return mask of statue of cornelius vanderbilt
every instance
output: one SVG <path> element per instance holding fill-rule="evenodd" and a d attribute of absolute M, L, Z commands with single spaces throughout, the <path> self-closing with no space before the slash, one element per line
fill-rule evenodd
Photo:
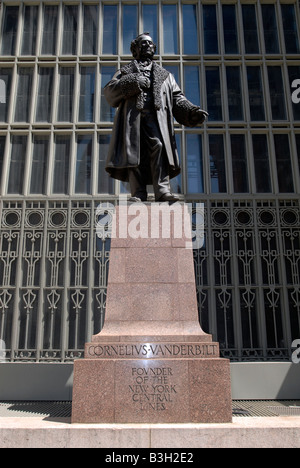
<path fill-rule="evenodd" d="M 106 167 L 107 172 L 114 178 L 130 183 L 132 201 L 147 201 L 147 185 L 154 185 L 155 200 L 161 202 L 173 202 L 178 200 L 177 196 L 170 192 L 170 179 L 177 176 L 180 172 L 179 160 L 176 146 L 173 120 L 173 116 L 182 125 L 193 127 L 204 122 L 208 114 L 187 100 L 178 86 L 172 74 L 153 61 L 156 47 L 148 33 L 143 33 L 131 42 L 131 50 L 134 60 L 120 69 L 104 89 L 105 98 L 112 107 L 118 107 Z"/>

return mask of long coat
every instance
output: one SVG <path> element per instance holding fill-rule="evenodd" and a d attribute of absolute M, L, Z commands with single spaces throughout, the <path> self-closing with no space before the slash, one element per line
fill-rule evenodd
<path fill-rule="evenodd" d="M 113 131 L 106 164 L 106 171 L 114 178 L 124 181 L 128 181 L 128 168 L 133 168 L 139 166 L 143 143 L 140 140 L 140 113 L 143 108 L 143 91 L 139 86 L 138 79 L 140 72 L 137 61 L 133 61 L 118 71 L 104 89 L 104 94 L 109 104 L 113 107 L 118 108 L 115 118 Z M 158 122 L 167 156 L 169 165 L 169 174 L 170 178 L 176 177 L 180 172 L 179 158 L 176 146 L 173 116 L 181 124 L 188 126 L 196 126 L 190 122 L 191 111 L 197 107 L 187 100 L 178 86 L 173 75 L 153 61 L 153 89 L 154 105 Z M 151 184 L 151 174 L 149 174 L 149 184 Z"/>

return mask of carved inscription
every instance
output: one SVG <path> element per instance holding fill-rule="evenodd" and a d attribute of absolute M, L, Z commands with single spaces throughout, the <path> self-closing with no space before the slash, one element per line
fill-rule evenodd
<path fill-rule="evenodd" d="M 115 359 L 138 358 L 145 359 L 178 358 L 210 358 L 219 357 L 219 347 L 217 343 L 185 343 L 173 344 L 175 343 L 159 344 L 156 343 L 152 344 L 113 344 L 93 343 L 87 345 L 85 357 L 96 359 L 110 358 Z"/>
<path fill-rule="evenodd" d="M 150 410 L 159 411 L 164 411 L 168 408 L 168 404 L 173 402 L 177 392 L 177 386 L 173 380 L 173 369 L 170 367 L 135 367 L 131 369 L 132 377 L 132 382 L 129 386 L 130 395 L 133 403 L 142 411 Z"/>

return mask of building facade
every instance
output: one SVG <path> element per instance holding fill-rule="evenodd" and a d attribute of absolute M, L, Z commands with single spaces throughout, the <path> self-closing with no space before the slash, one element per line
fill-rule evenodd
<path fill-rule="evenodd" d="M 236 362 L 270 361 L 290 361 L 292 341 L 300 337 L 300 176 L 300 84 L 299 3 L 295 0 L 217 0 L 39 1 L 3 0 L 0 7 L 0 339 L 5 347 L 5 360 L 9 362 L 71 362 L 82 355 L 84 343 L 103 326 L 109 258 L 109 239 L 103 241 L 96 236 L 97 206 L 104 202 L 116 203 L 120 195 L 128 193 L 126 185 L 108 178 L 104 170 L 114 113 L 103 98 L 103 88 L 118 68 L 131 60 L 130 41 L 143 31 L 149 31 L 157 45 L 157 61 L 171 72 L 189 99 L 209 112 L 209 118 L 204 126 L 191 129 L 176 124 L 176 134 L 182 168 L 182 175 L 172 182 L 174 191 L 180 193 L 185 202 L 205 204 L 205 245 L 194 252 L 199 311 L 202 328 L 220 342 L 222 355 Z"/>

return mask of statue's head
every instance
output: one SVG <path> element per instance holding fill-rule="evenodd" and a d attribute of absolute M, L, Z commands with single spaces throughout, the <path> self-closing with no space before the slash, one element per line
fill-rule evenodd
<path fill-rule="evenodd" d="M 152 60 L 154 55 L 156 51 L 156 45 L 154 44 L 152 39 L 149 33 L 146 32 L 138 36 L 131 43 L 131 47 L 130 49 L 134 58 L 138 60 L 144 60 L 148 59 Z"/>

